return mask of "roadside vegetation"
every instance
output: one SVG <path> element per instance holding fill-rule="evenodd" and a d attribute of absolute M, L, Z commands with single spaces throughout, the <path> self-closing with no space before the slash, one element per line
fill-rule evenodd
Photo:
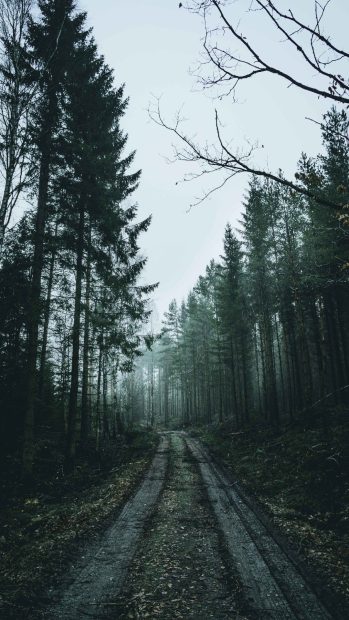
<path fill-rule="evenodd" d="M 199 434 L 213 455 L 229 469 L 232 478 L 257 500 L 270 517 L 272 523 L 285 535 L 293 550 L 301 557 L 305 558 L 322 585 L 326 585 L 349 604 L 349 433 L 348 410 L 331 410 L 324 412 L 332 419 L 331 430 L 318 423 L 304 425 L 300 420 L 277 433 L 261 428 L 236 432 L 228 425 L 200 429 Z"/>
<path fill-rule="evenodd" d="M 140 221 L 132 195 L 139 183 L 140 171 L 134 168 L 135 153 L 128 151 L 127 137 L 121 126 L 128 102 L 124 85 L 118 85 L 111 68 L 106 64 L 86 23 L 87 15 L 79 9 L 73 0 L 39 0 L 37 4 L 28 0 L 0 0 L 0 53 L 3 63 L 0 69 L 0 173 L 7 181 L 0 189 L 4 209 L 0 219 L 0 451 L 8 455 L 20 454 L 22 474 L 29 482 L 36 474 L 34 470 L 42 439 L 58 433 L 64 445 L 65 469 L 74 469 L 76 453 L 93 442 L 97 452 L 103 449 L 103 443 L 122 433 L 128 425 L 128 405 L 123 396 L 122 381 L 146 341 L 149 295 L 156 287 L 139 282 L 146 260 L 139 252 L 139 236 L 149 228 L 151 217 Z M 17 221 L 12 222 L 10 215 L 18 202 Z M 5 166 L 12 161 L 11 171 Z"/>
<path fill-rule="evenodd" d="M 129 431 L 124 437 L 108 442 L 98 454 L 92 445 L 78 455 L 75 471 L 63 476 L 62 466 L 64 455 L 57 444 L 44 439 L 41 445 L 41 455 L 35 463 L 37 475 L 32 486 L 23 485 L 20 474 L 20 462 L 15 465 L 13 460 L 2 463 L 0 537 L 0 612 L 3 618 L 38 617 L 51 583 L 60 578 L 87 541 L 97 538 L 115 518 L 118 512 L 138 485 L 149 466 L 158 443 L 158 437 L 150 432 Z"/>

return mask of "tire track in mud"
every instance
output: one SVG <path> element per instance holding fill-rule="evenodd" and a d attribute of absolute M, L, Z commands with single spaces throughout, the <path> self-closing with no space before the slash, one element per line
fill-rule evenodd
<path fill-rule="evenodd" d="M 226 620 L 241 618 L 268 620 L 328 620 L 332 618 L 297 568 L 275 540 L 248 502 L 238 492 L 200 443 L 183 432 L 170 432 L 162 435 L 159 448 L 148 473 L 133 498 L 127 502 L 113 526 L 108 529 L 98 544 L 93 543 L 70 572 L 61 588 L 62 595 L 57 595 L 57 603 L 45 612 L 44 617 L 54 620 L 76 620 L 86 618 L 93 620 L 129 618 L 171 620 L 176 618 Z"/>
<path fill-rule="evenodd" d="M 98 544 L 94 544 L 72 569 L 68 579 L 70 583 L 57 604 L 45 613 L 45 617 L 55 620 L 79 620 L 83 618 L 98 619 L 104 616 L 104 610 L 111 598 L 115 597 L 121 589 L 142 536 L 145 523 L 152 513 L 161 493 L 165 479 L 168 461 L 168 438 L 163 436 L 151 466 L 143 482 L 134 496 L 127 502 L 116 521 L 106 532 Z"/>
<path fill-rule="evenodd" d="M 246 599 L 258 618 L 276 620 L 328 620 L 332 617 L 319 600 L 305 580 L 253 511 L 236 491 L 231 483 L 212 460 L 207 452 L 198 441 L 183 433 L 183 437 L 198 466 L 219 526 L 224 536 L 227 549 L 240 575 Z"/>
<path fill-rule="evenodd" d="M 230 561 L 221 542 L 221 538 L 196 464 L 191 455 L 181 434 L 173 431 L 170 436 L 169 468 L 167 480 L 161 499 L 154 513 L 129 573 L 126 585 L 121 595 L 115 599 L 108 618 L 122 620 L 127 618 L 168 620 L 183 619 L 242 620 L 247 617 L 239 613 L 243 604 L 241 597 L 241 585 L 235 571 L 231 571 Z"/>

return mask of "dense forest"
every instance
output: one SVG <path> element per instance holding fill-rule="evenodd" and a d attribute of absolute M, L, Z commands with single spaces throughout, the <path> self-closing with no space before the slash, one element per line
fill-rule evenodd
<path fill-rule="evenodd" d="M 331 420 L 324 412 L 325 406 L 348 405 L 349 385 L 348 263 L 349 169 L 348 117 L 345 112 L 333 108 L 323 117 L 322 129 L 324 153 L 314 158 L 302 154 L 295 177 L 309 193 L 317 191 L 318 199 L 311 199 L 272 180 L 252 177 L 245 198 L 240 226 L 235 232 L 229 223 L 224 233 L 221 261 L 211 261 L 186 300 L 181 303 L 174 300 L 165 316 L 160 339 L 139 365 L 129 386 L 130 403 L 136 419 L 146 418 L 151 425 L 157 420 L 166 426 L 231 422 L 237 430 L 257 423 L 276 428 L 298 416 L 304 419 L 322 417 L 323 425 L 331 425 Z M 334 204 L 343 204 L 342 209 L 335 209 Z"/>
<path fill-rule="evenodd" d="M 183 259 L 177 276 L 186 298 L 173 299 L 160 319 L 156 304 L 157 277 L 148 281 L 142 235 L 147 232 L 160 204 L 169 221 L 150 247 L 160 246 L 167 274 L 171 271 L 170 251 L 181 253 L 181 238 L 170 225 L 170 198 L 180 203 L 169 183 L 164 195 L 160 171 L 147 142 L 145 151 L 153 177 L 137 205 L 142 176 L 124 126 L 137 116 L 128 107 L 127 87 L 102 56 L 87 15 L 74 0 L 0 0 L 0 617 L 7 619 L 160 618 L 339 620 L 349 616 L 349 118 L 349 82 L 341 73 L 349 55 L 326 32 L 323 23 L 332 0 L 314 0 L 313 13 L 283 9 L 273 0 L 188 0 L 184 3 L 144 3 L 151 16 L 146 27 L 143 2 L 120 3 L 112 37 L 128 32 L 126 16 L 131 14 L 133 44 L 139 73 L 148 62 L 149 76 L 158 83 L 142 41 L 152 48 L 154 67 L 159 55 L 155 33 L 177 33 L 174 9 L 184 18 L 201 19 L 202 55 L 196 77 L 203 90 L 213 89 L 219 103 L 213 114 L 213 143 L 202 125 L 199 134 L 185 134 L 181 111 L 168 123 L 159 98 L 142 111 L 141 122 L 174 139 L 174 162 L 184 162 L 184 181 L 208 181 L 202 195 L 188 208 L 200 219 L 200 203 L 214 196 L 216 209 L 222 206 L 220 190 L 240 174 L 247 182 L 236 204 L 229 203 L 229 221 L 221 220 L 221 252 L 204 242 L 206 269 L 189 292 Z M 261 89 L 253 91 L 254 106 L 274 78 L 321 103 L 312 120 L 322 144 L 321 153 L 301 153 L 294 175 L 263 167 L 256 144 L 236 148 L 223 121 L 225 100 L 237 101 L 238 88 L 256 77 Z M 263 31 L 265 49 L 259 50 L 260 40 L 234 24 L 237 7 Z M 268 60 L 270 31 L 292 54 Z M 103 11 L 114 16 L 115 2 L 108 0 Z M 193 252 L 201 229 L 192 228 Z M 171 284 L 166 302 L 178 294 Z M 126 50 L 118 69 L 127 67 Z M 279 144 L 288 149 L 283 134 Z M 278 151 L 278 165 L 285 161 Z"/>
<path fill-rule="evenodd" d="M 114 436 L 122 430 L 114 388 L 118 373 L 129 370 L 142 342 L 143 323 L 148 314 L 147 298 L 155 286 L 139 285 L 139 277 L 146 262 L 139 252 L 138 237 L 150 225 L 150 217 L 140 222 L 131 199 L 141 174 L 133 168 L 134 153 L 127 152 L 127 135 L 122 131 L 121 120 L 128 107 L 123 85 L 116 85 L 112 71 L 98 51 L 91 32 L 86 25 L 86 15 L 76 10 L 74 0 L 40 0 L 38 13 L 32 13 L 30 0 L 1 2 L 2 64 L 1 99 L 1 172 L 5 180 L 1 200 L 0 338 L 0 398 L 2 447 L 11 450 L 21 448 L 24 473 L 31 474 L 37 438 L 50 432 L 65 436 L 67 464 L 74 459 L 77 444 L 94 437 L 97 450 L 103 436 Z M 13 225 L 11 216 L 15 205 L 22 207 L 23 216 Z"/>
<path fill-rule="evenodd" d="M 149 333 L 150 295 L 156 286 L 138 283 L 146 261 L 139 251 L 138 238 L 150 226 L 150 219 L 137 221 L 137 206 L 130 201 L 141 175 L 133 169 L 134 153 L 127 153 L 127 137 L 119 124 L 128 107 L 123 85 L 115 85 L 114 74 L 98 51 L 91 31 L 86 28 L 86 14 L 77 11 L 72 0 L 60 1 L 40 0 L 38 14 L 32 14 L 30 1 L 2 3 L 3 75 L 1 85 L 1 165 L 4 182 L 1 201 L 0 356 L 1 437 L 3 445 L 15 450 L 21 446 L 24 472 L 32 471 L 36 438 L 50 431 L 65 436 L 67 462 L 73 460 L 77 446 L 93 437 L 97 451 L 102 439 L 114 437 L 130 424 L 192 425 L 230 420 L 237 429 L 262 422 L 273 427 L 300 414 L 305 417 L 322 411 L 320 404 L 347 404 L 349 376 L 348 274 L 349 122 L 345 112 L 332 107 L 321 125 L 324 153 L 313 158 L 302 153 L 295 177 L 304 194 L 266 177 L 251 176 L 238 231 L 226 224 L 221 261 L 212 261 L 184 302 L 171 302 L 160 333 Z M 21 218 L 13 226 L 11 218 L 14 206 L 23 205 Z M 155 341 L 151 351 L 143 352 Z"/>

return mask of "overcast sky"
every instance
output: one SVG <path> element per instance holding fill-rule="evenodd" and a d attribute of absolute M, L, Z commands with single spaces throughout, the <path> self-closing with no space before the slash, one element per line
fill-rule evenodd
<path fill-rule="evenodd" d="M 204 141 L 213 137 L 213 113 L 217 103 L 211 96 L 200 91 L 190 70 L 196 66 L 200 52 L 203 29 L 199 18 L 178 7 L 178 0 L 80 0 L 80 7 L 87 10 L 89 24 L 93 27 L 96 40 L 109 65 L 115 69 L 116 83 L 125 82 L 130 101 L 123 125 L 129 136 L 129 148 L 137 151 L 136 166 L 143 171 L 140 187 L 135 197 L 139 205 L 140 218 L 153 214 L 152 228 L 142 238 L 142 248 L 148 259 L 146 278 L 149 283 L 159 281 L 160 285 L 154 296 L 160 315 L 166 310 L 171 299 L 175 298 L 179 301 L 185 297 L 211 258 L 218 258 L 221 252 L 224 227 L 228 221 L 237 227 L 245 188 L 248 182 L 248 177 L 235 178 L 222 190 L 212 195 L 211 199 L 188 211 L 190 204 L 208 185 L 203 182 L 176 184 L 191 167 L 187 164 L 168 164 L 166 157 L 171 157 L 172 138 L 167 132 L 150 121 L 147 110 L 153 95 L 162 97 L 161 104 L 164 113 L 170 120 L 182 106 L 187 132 Z M 226 135 L 237 145 L 243 145 L 246 140 L 259 140 L 264 146 L 264 164 L 275 170 L 281 167 L 288 174 L 293 173 L 301 151 L 314 155 L 322 148 L 318 127 L 305 119 L 311 117 L 320 120 L 325 109 L 324 104 L 311 95 L 297 92 L 279 80 L 259 78 L 244 87 L 239 94 L 239 102 L 235 104 L 227 100 L 221 103 Z M 348 0 L 333 0 L 333 9 L 329 16 L 329 29 L 335 29 L 338 40 L 345 40 L 349 14 Z M 270 34 L 256 20 L 250 25 L 252 37 L 271 55 L 274 51 Z M 292 8 L 304 7 L 304 0 L 292 0 Z M 239 1 L 240 5 L 249 6 L 250 0 Z M 291 69 L 298 70 L 296 57 Z M 283 54 L 282 46 L 278 45 L 278 53 Z"/>

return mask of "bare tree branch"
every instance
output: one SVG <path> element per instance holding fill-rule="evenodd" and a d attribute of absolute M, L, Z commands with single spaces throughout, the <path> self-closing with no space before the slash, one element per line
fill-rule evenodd
<path fill-rule="evenodd" d="M 198 163 L 203 167 L 200 174 L 194 175 L 190 178 L 196 178 L 207 175 L 213 171 L 224 175 L 223 181 L 221 180 L 201 198 L 196 201 L 191 207 L 200 203 L 214 192 L 222 187 L 236 175 L 244 173 L 272 180 L 293 191 L 326 206 L 336 209 L 341 209 L 343 205 L 328 200 L 318 193 L 283 177 L 281 173 L 277 175 L 265 170 L 255 168 L 251 163 L 252 156 L 258 147 L 254 144 L 245 152 L 238 151 L 234 154 L 229 146 L 224 140 L 221 134 L 219 118 L 217 110 L 215 112 L 215 125 L 219 148 L 214 145 L 208 145 L 202 146 L 198 144 L 181 130 L 181 119 L 178 115 L 174 124 L 167 123 L 161 111 L 159 98 L 155 106 L 149 109 L 149 115 L 154 122 L 172 133 L 184 145 L 182 150 L 178 150 L 174 145 L 176 161 Z"/>
<path fill-rule="evenodd" d="M 265 18 L 276 34 L 281 34 L 290 51 L 298 54 L 306 70 L 300 79 L 289 70 L 293 63 L 287 62 L 284 67 L 266 59 L 258 49 L 254 38 L 242 34 L 236 14 L 237 1 L 225 0 L 187 0 L 186 9 L 202 17 L 204 30 L 203 41 L 204 58 L 197 69 L 199 82 L 204 89 L 215 87 L 218 91 L 218 98 L 230 96 L 235 100 L 235 91 L 239 84 L 265 74 L 274 75 L 284 80 L 290 85 L 323 99 L 347 107 L 349 103 L 349 80 L 343 76 L 339 69 L 349 57 L 349 52 L 336 45 L 328 35 L 324 34 L 323 26 L 325 13 L 332 0 L 326 0 L 322 5 L 318 0 L 314 0 L 314 25 L 309 25 L 291 10 L 286 13 L 279 9 L 276 0 L 250 0 L 247 13 L 255 13 L 255 19 Z M 223 137 L 217 109 L 215 115 L 216 145 L 200 144 L 183 131 L 180 117 L 171 125 L 164 120 L 158 100 L 157 105 L 150 110 L 152 120 L 175 135 L 183 148 L 174 147 L 175 157 L 178 161 L 197 163 L 201 168 L 201 173 L 190 177 L 195 178 L 214 172 L 220 175 L 218 183 L 211 189 L 196 204 L 209 196 L 237 174 L 246 173 L 272 180 L 297 193 L 338 210 L 343 208 L 342 204 L 332 202 L 315 190 L 295 181 L 284 178 L 282 174 L 275 174 L 252 164 L 256 145 L 245 150 L 233 150 Z M 211 75 L 207 70 L 212 69 Z"/>
<path fill-rule="evenodd" d="M 31 0 L 0 0 L 0 158 L 4 183 L 0 204 L 0 252 L 2 247 L 5 231 L 18 198 L 25 184 L 24 175 L 28 129 L 28 117 L 27 113 L 28 103 L 28 91 L 24 81 L 25 64 L 24 59 L 26 26 L 31 7 Z"/>
<path fill-rule="evenodd" d="M 203 13 L 205 28 L 204 48 L 211 62 L 219 71 L 219 75 L 212 80 L 208 77 L 203 78 L 207 85 L 215 85 L 231 80 L 235 80 L 235 86 L 241 81 L 252 77 L 262 72 L 266 72 L 282 78 L 292 85 L 326 99 L 343 104 L 349 104 L 349 85 L 340 74 L 330 73 L 321 68 L 321 63 L 312 61 L 301 43 L 297 43 L 294 39 L 281 25 L 274 16 L 277 12 L 273 4 L 268 0 L 264 3 L 260 0 L 255 0 L 261 11 L 271 19 L 276 29 L 282 32 L 290 43 L 301 53 L 307 65 L 311 66 L 320 75 L 329 79 L 330 83 L 327 89 L 318 87 L 311 83 L 299 79 L 290 73 L 266 61 L 257 50 L 252 42 L 235 27 L 222 8 L 224 4 L 218 0 L 208 0 L 199 6 L 198 12 Z M 209 7 L 214 8 L 224 28 L 224 32 L 231 35 L 232 42 L 240 44 L 241 48 L 250 55 L 250 60 L 234 56 L 236 63 L 235 71 L 229 67 L 229 61 L 233 58 L 227 45 L 217 53 L 218 48 L 214 43 L 211 47 L 210 40 L 211 31 L 207 28 L 207 12 Z M 237 70 L 247 65 L 256 67 L 251 71 L 247 72 Z M 319 36 L 317 32 L 313 30 L 313 36 Z M 348 56 L 343 51 L 342 56 Z M 340 87 L 341 92 L 337 92 Z"/>
<path fill-rule="evenodd" d="M 29 86 L 26 79 L 26 29 L 31 10 L 33 0 L 0 0 L 0 173 L 3 178 L 4 182 L 0 199 L 0 255 L 2 249 L 5 232 L 9 224 L 13 210 L 22 192 L 28 186 L 26 181 L 30 176 L 31 172 L 27 157 L 29 134 L 29 119 L 30 113 L 34 106 L 43 78 L 57 51 L 64 25 L 66 16 L 63 17 L 53 48 L 46 62 L 38 69 L 36 78 L 33 84 Z"/>

